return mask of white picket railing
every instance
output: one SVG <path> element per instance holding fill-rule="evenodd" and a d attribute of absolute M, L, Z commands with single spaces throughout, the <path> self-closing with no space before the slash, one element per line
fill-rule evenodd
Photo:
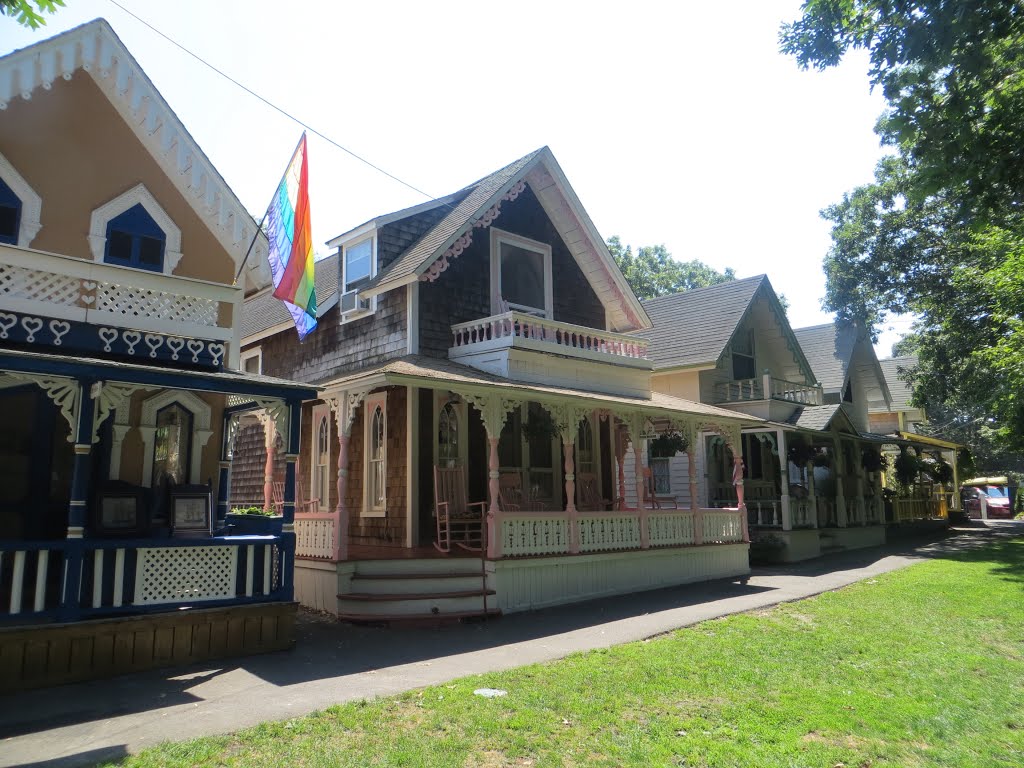
<path fill-rule="evenodd" d="M 718 383 L 715 388 L 716 402 L 720 403 L 754 401 L 773 399 L 805 405 L 821 405 L 823 401 L 823 393 L 820 386 L 810 385 L 778 379 L 766 374 L 761 377 Z"/>
<path fill-rule="evenodd" d="M 335 552 L 336 515 L 332 514 L 316 514 L 296 513 L 294 524 L 296 539 L 296 557 L 319 559 L 333 559 Z"/>
<path fill-rule="evenodd" d="M 469 352 L 481 347 L 494 348 L 513 345 L 519 340 L 548 349 L 559 354 L 588 357 L 592 359 L 612 358 L 647 359 L 648 344 L 646 340 L 626 335 L 554 321 L 517 311 L 510 311 L 502 314 L 451 326 L 454 339 L 453 350 Z"/>

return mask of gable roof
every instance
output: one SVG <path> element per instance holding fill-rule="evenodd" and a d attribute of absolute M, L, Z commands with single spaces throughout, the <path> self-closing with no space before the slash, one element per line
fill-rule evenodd
<path fill-rule="evenodd" d="M 292 328 L 294 323 L 283 301 L 273 296 L 273 290 L 268 289 L 246 298 L 241 309 L 240 333 L 243 344 L 250 343 L 265 336 Z M 314 263 L 315 279 L 315 291 L 317 299 L 317 317 L 321 318 L 336 304 L 339 273 L 337 252 Z"/>
<path fill-rule="evenodd" d="M 655 370 L 715 366 L 727 349 L 737 331 L 745 322 L 759 295 L 767 301 L 779 319 L 780 331 L 799 368 L 811 378 L 812 369 L 802 353 L 771 283 L 764 274 L 647 300 L 643 305 L 654 323 L 654 328 L 636 333 L 650 341 L 648 354 L 655 366 Z"/>
<path fill-rule="evenodd" d="M 256 223 L 195 141 L 106 20 L 97 19 L 50 38 L 0 57 L 0 111 L 17 95 L 28 100 L 39 87 L 48 90 L 57 78 L 69 79 L 80 69 L 90 76 L 186 201 L 232 258 L 237 269 L 241 264 L 255 235 L 256 241 L 246 262 L 247 274 L 255 288 L 270 284 L 266 237 L 257 231 Z"/>
<path fill-rule="evenodd" d="M 603 239 L 597 231 L 550 150 L 543 147 L 486 176 L 449 197 L 454 202 L 444 202 L 450 209 L 447 215 L 385 269 L 378 273 L 359 293 L 367 298 L 425 278 L 429 269 L 454 246 L 456 257 L 463 249 L 456 244 L 463 238 L 472 238 L 475 227 L 489 225 L 492 219 L 484 216 L 493 208 L 517 195 L 517 185 L 528 184 L 607 310 L 613 330 L 627 331 L 650 327 L 650 320 L 612 258 Z"/>
<path fill-rule="evenodd" d="M 881 399 L 873 402 L 885 403 L 886 408 L 891 401 L 891 394 L 866 330 L 853 323 L 843 322 L 835 322 L 821 325 L 798 329 L 794 329 L 794 333 L 825 393 L 844 391 L 848 381 L 858 346 L 865 345 L 869 359 L 868 363 L 875 375 L 876 386 L 869 388 L 878 394 Z"/>
<path fill-rule="evenodd" d="M 910 405 L 910 400 L 913 394 L 913 388 L 899 376 L 900 369 L 912 369 L 917 367 L 918 361 L 917 356 L 905 356 L 901 357 L 891 358 L 878 361 L 892 397 L 891 410 L 896 411 L 913 409 L 917 406 Z"/>

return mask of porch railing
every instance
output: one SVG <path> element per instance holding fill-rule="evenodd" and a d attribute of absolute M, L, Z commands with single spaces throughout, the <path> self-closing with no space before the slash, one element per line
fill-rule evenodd
<path fill-rule="evenodd" d="M 451 326 L 454 340 L 451 356 L 458 356 L 458 353 L 511 346 L 531 347 L 560 354 L 599 360 L 629 359 L 648 360 L 648 341 L 636 337 L 554 321 L 517 311 L 510 311 L 505 313 Z"/>
<path fill-rule="evenodd" d="M 223 285 L 4 245 L 0 245 L 0 309 L 98 325 L 228 342 L 233 336 L 231 309 L 238 290 Z"/>
<path fill-rule="evenodd" d="M 574 522 L 563 512 L 519 512 L 499 513 L 496 523 L 499 537 L 498 556 L 505 557 L 568 554 L 571 550 L 571 540 L 575 532 L 579 553 L 642 549 L 643 533 L 646 525 L 648 548 L 692 545 L 696 543 L 694 532 L 694 513 L 690 510 L 624 510 L 609 512 L 580 512 Z M 700 513 L 703 544 L 739 543 L 744 541 L 742 511 L 734 509 L 702 509 Z"/>
<path fill-rule="evenodd" d="M 797 498 L 790 496 L 790 506 L 793 528 L 800 528 L 813 527 L 815 523 L 814 516 L 814 506 L 812 500 L 808 498 Z"/>
<path fill-rule="evenodd" d="M 296 556 L 305 558 L 318 559 L 337 560 L 336 544 L 337 514 L 311 513 L 302 513 L 296 512 L 294 524 L 296 539 Z"/>
<path fill-rule="evenodd" d="M 715 389 L 716 403 L 754 401 L 773 399 L 805 405 L 821 405 L 823 396 L 821 387 L 778 379 L 766 374 L 760 377 L 719 383 Z"/>
<path fill-rule="evenodd" d="M 60 540 L 36 542 L 0 542 L 0 619 L 6 623 L 81 619 L 129 613 L 168 611 L 190 606 L 266 602 L 282 599 L 286 573 L 280 536 L 242 536 L 229 538 L 148 540 Z"/>
<path fill-rule="evenodd" d="M 904 499 L 895 499 L 893 503 L 894 507 L 894 514 L 896 522 L 907 522 L 916 520 L 945 519 L 948 515 L 948 508 L 944 498 L 908 498 Z"/>

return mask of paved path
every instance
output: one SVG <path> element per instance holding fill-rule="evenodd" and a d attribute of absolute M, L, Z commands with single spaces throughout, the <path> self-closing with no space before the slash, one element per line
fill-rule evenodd
<path fill-rule="evenodd" d="M 465 676 L 560 658 L 570 653 L 643 639 L 709 619 L 799 599 L 965 548 L 980 547 L 1002 536 L 1024 536 L 1024 524 L 991 523 L 957 531 L 954 536 L 930 543 L 906 542 L 831 556 L 793 566 L 755 569 L 748 581 L 727 580 L 697 584 L 510 616 L 486 622 L 431 629 L 393 629 L 350 626 L 304 615 L 298 626 L 299 641 L 295 650 L 170 670 L 154 671 L 0 698 L 0 766 L 32 765 L 77 766 L 115 759 L 168 739 L 178 740 L 233 731 L 264 721 L 286 719 L 349 700 L 388 695 Z"/>

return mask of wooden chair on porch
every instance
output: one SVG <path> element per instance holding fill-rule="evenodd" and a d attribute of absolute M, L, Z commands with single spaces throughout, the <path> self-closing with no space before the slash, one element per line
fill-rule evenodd
<path fill-rule="evenodd" d="M 589 472 L 577 474 L 576 485 L 578 500 L 577 508 L 581 511 L 605 511 L 609 509 L 612 503 L 610 500 L 602 498 L 599 491 L 597 475 Z"/>
<path fill-rule="evenodd" d="M 651 509 L 678 509 L 678 501 L 673 497 L 656 496 L 655 491 L 653 473 L 650 467 L 644 467 L 642 471 L 643 473 L 643 489 L 644 493 L 643 504 L 644 508 Z"/>
<path fill-rule="evenodd" d="M 524 506 L 522 476 L 520 472 L 502 472 L 499 477 L 499 506 L 503 512 L 520 512 Z"/>
<path fill-rule="evenodd" d="M 434 546 L 440 551 L 446 553 L 450 552 L 452 544 L 473 551 L 480 551 L 485 547 L 484 536 L 485 517 L 487 510 L 487 502 L 468 502 L 465 470 L 463 466 L 444 468 L 434 466 L 434 489 L 437 536 Z"/>
<path fill-rule="evenodd" d="M 273 481 L 271 488 L 271 503 L 274 510 L 277 514 L 283 514 L 284 496 L 284 487 L 285 483 L 282 481 Z"/>

